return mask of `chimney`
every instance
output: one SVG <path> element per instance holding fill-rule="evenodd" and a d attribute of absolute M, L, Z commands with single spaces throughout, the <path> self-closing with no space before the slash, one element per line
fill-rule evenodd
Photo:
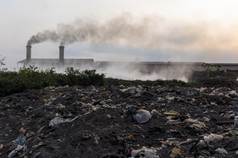
<path fill-rule="evenodd" d="M 28 63 L 31 59 L 31 48 L 32 46 L 31 45 L 27 45 L 26 48 L 26 60 Z"/>
<path fill-rule="evenodd" d="M 60 63 L 64 63 L 64 46 L 60 46 L 59 49 L 59 59 Z"/>

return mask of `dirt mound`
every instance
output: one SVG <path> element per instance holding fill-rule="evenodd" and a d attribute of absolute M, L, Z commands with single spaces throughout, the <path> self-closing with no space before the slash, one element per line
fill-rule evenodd
<path fill-rule="evenodd" d="M 87 87 L 48 87 L 41 90 L 33 90 L 1 98 L 0 103 L 0 157 L 27 157 L 40 158 L 49 157 L 66 158 L 64 157 L 74 158 L 78 157 L 83 158 L 97 157 L 102 158 L 150 157 L 157 158 L 161 157 L 165 158 L 186 157 L 237 157 L 238 143 L 238 134 L 237 130 L 238 122 L 238 98 L 237 89 L 219 88 L 166 87 L 156 86 L 124 86 L 95 87 L 91 86 Z"/>

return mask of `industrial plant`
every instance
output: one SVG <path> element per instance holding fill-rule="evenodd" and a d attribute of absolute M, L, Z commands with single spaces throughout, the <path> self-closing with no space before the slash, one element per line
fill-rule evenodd
<path fill-rule="evenodd" d="M 120 71 L 128 72 L 131 73 L 136 71 L 140 73 L 141 76 L 145 75 L 154 74 L 158 75 L 158 79 L 170 79 L 193 78 L 206 78 L 207 74 L 206 70 L 204 66 L 202 66 L 204 62 L 160 62 L 144 61 L 136 62 L 114 61 L 95 61 L 91 58 L 87 59 L 71 59 L 65 58 L 65 46 L 59 46 L 59 59 L 35 58 L 31 58 L 32 46 L 28 44 L 26 47 L 26 59 L 22 60 L 17 63 L 22 66 L 26 66 L 33 65 L 38 67 L 55 68 L 59 68 L 64 69 L 68 67 L 73 67 L 81 69 L 94 69 L 98 71 L 106 74 L 108 69 L 116 69 L 120 68 Z M 227 71 L 238 72 L 238 64 L 234 63 L 208 63 L 213 64 L 220 65 L 220 71 L 227 72 Z"/>

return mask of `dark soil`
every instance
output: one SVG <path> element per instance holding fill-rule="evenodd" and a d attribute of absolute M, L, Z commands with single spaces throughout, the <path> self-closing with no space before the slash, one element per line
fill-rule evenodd
<path fill-rule="evenodd" d="M 233 89 L 227 88 L 203 88 L 181 87 L 141 86 L 129 87 L 119 86 L 97 87 L 90 86 L 88 87 L 48 87 L 41 90 L 31 90 L 23 93 L 15 94 L 0 99 L 0 145 L 3 144 L 0 157 L 7 157 L 8 154 L 15 149 L 17 145 L 11 142 L 22 136 L 27 139 L 17 144 L 24 146 L 24 149 L 16 153 L 15 157 L 37 157 L 41 158 L 52 157 L 63 158 L 68 157 L 93 158 L 97 157 L 102 158 L 109 158 L 130 157 L 132 151 L 143 147 L 156 150 L 154 154 L 162 158 L 171 157 L 171 152 L 175 146 L 181 150 L 175 157 L 237 157 L 236 153 L 238 149 L 237 127 L 233 124 L 238 114 L 238 97 L 237 93 L 238 88 L 232 85 Z M 198 142 L 211 133 L 224 136 L 221 140 L 214 141 L 212 146 L 201 148 Z M 152 116 L 150 120 L 143 124 L 138 123 L 133 117 L 138 109 L 144 109 L 150 112 Z M 57 117 L 64 119 L 70 119 L 70 122 L 66 122 L 50 127 L 48 122 Z M 228 153 L 228 155 L 222 155 L 214 151 L 218 148 L 224 148 Z M 197 120 L 197 124 L 186 121 L 189 119 Z M 163 112 L 169 112 L 174 114 L 167 114 Z M 196 126 L 200 123 L 201 126 Z"/>

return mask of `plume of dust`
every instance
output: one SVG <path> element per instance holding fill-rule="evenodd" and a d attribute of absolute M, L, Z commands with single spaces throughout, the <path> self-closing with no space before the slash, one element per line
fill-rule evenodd
<path fill-rule="evenodd" d="M 104 67 L 100 67 L 100 65 L 95 66 L 98 73 L 103 73 L 108 77 L 129 80 L 141 80 L 145 81 L 148 80 L 152 81 L 157 80 L 171 80 L 175 79 L 180 80 L 186 82 L 188 81 L 192 74 L 191 69 L 188 67 L 182 66 L 184 67 L 162 67 L 154 69 L 152 69 L 147 66 L 145 66 L 138 62 L 139 63 L 128 63 L 130 62 L 122 64 L 111 63 L 107 65 Z"/>
<path fill-rule="evenodd" d="M 78 63 L 71 63 L 71 65 L 67 65 L 68 67 L 72 67 L 72 65 L 75 69 L 79 69 L 80 71 L 87 70 L 96 70 L 97 73 L 101 73 L 105 74 L 106 77 L 129 80 L 141 80 L 145 81 L 148 80 L 152 81 L 157 80 L 171 80 L 175 79 L 180 80 L 186 82 L 188 81 L 192 74 L 190 67 L 183 66 L 173 67 L 162 66 L 152 69 L 148 68 L 150 67 L 145 66 L 138 62 L 134 63 L 128 62 L 96 62 L 93 64 L 88 64 L 78 65 Z M 53 67 L 55 68 L 56 72 L 60 73 L 64 73 L 65 71 L 66 66 L 54 65 L 46 65 L 41 63 L 43 62 L 38 62 L 40 63 L 35 63 L 43 70 L 51 69 Z"/>
<path fill-rule="evenodd" d="M 69 63 L 66 65 L 60 65 L 53 62 L 50 62 L 52 64 L 46 64 L 44 63 L 48 63 L 48 60 L 41 59 L 43 60 L 35 61 L 34 64 L 36 66 L 42 70 L 48 70 L 53 68 L 55 69 L 57 73 L 65 73 L 66 67 L 73 67 L 81 71 L 86 70 L 96 70 L 97 73 L 103 73 L 107 77 L 122 79 L 129 80 L 149 80 L 151 81 L 160 79 L 161 80 L 170 80 L 174 79 L 181 80 L 187 82 L 190 78 L 192 74 L 191 68 L 190 67 L 185 65 L 181 66 L 170 66 L 165 63 L 161 67 L 161 63 L 157 66 L 153 68 L 147 65 L 147 66 L 143 64 L 140 62 L 111 62 L 97 61 L 93 63 L 89 63 L 79 64 L 77 61 Z"/>

